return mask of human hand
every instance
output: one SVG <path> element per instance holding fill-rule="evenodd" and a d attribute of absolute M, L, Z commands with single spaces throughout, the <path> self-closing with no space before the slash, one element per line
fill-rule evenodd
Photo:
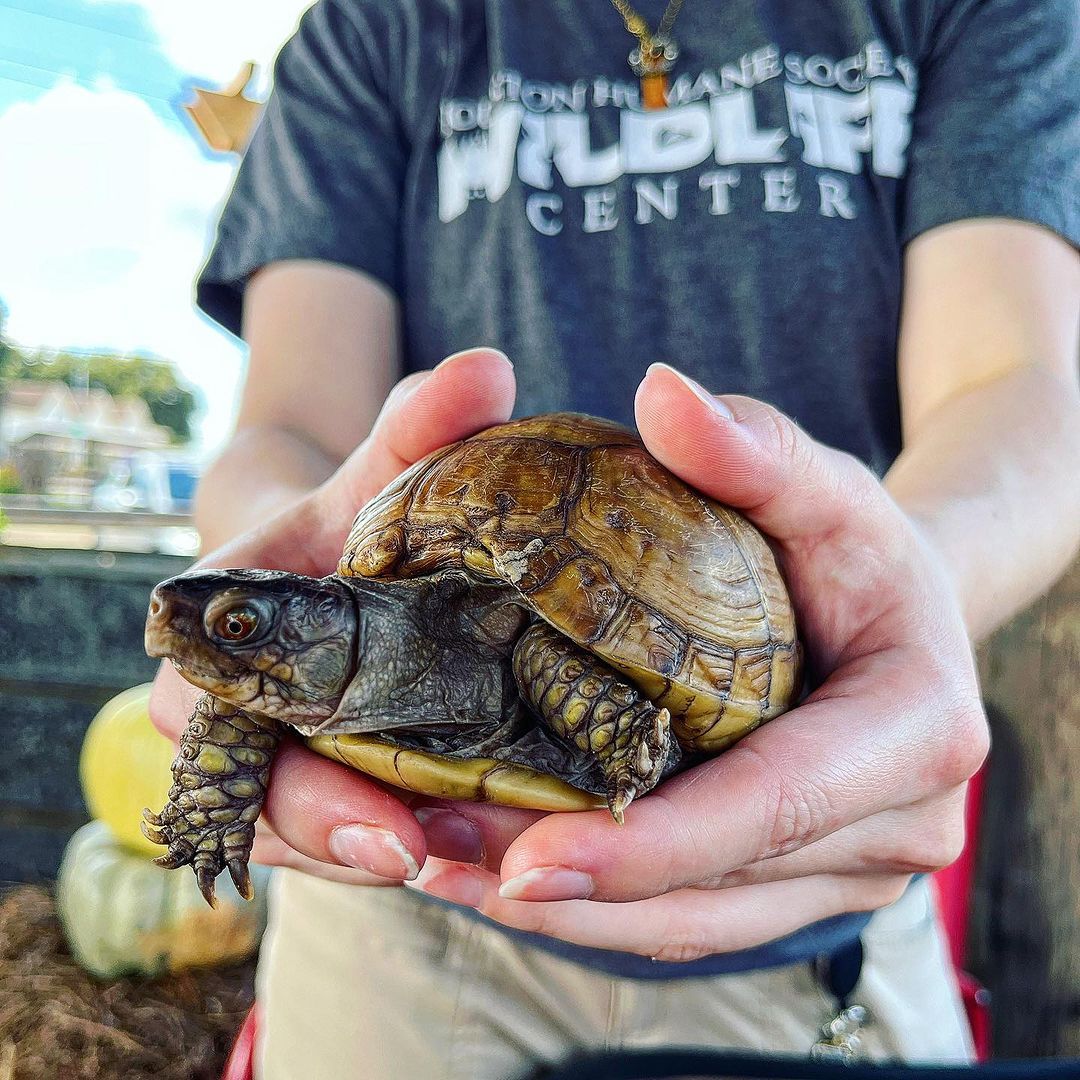
<path fill-rule="evenodd" d="M 803 704 L 758 729 L 722 755 L 679 775 L 631 806 L 621 828 L 604 812 L 539 815 L 484 806 L 436 804 L 446 836 L 473 828 L 484 854 L 476 867 L 430 857 L 414 885 L 434 895 L 475 907 L 497 922 L 587 945 L 675 960 L 752 947 L 839 912 L 876 909 L 900 897 L 914 872 L 933 871 L 955 859 L 962 845 L 964 784 L 984 758 L 989 743 L 966 632 L 948 574 L 936 554 L 871 473 L 850 457 L 815 442 L 777 411 L 746 397 L 715 399 L 668 368 L 654 366 L 638 391 L 637 424 L 651 453 L 688 483 L 741 511 L 773 539 L 795 605 L 817 688 Z M 429 849 L 436 855 L 461 856 L 429 830 Z M 467 819 L 454 827 L 448 814 Z"/>
<path fill-rule="evenodd" d="M 449 358 L 433 371 L 413 374 L 394 387 L 368 438 L 325 483 L 286 512 L 201 559 L 201 567 L 259 567 L 322 576 L 334 571 L 347 533 L 358 509 L 408 466 L 431 451 L 510 417 L 515 391 L 512 367 L 501 353 L 478 348 Z M 322 758 L 292 740 L 284 740 L 273 763 L 269 788 L 253 851 L 253 861 L 296 868 L 325 877 L 360 883 L 397 884 L 416 873 L 426 854 L 423 832 L 403 801 L 404 796 L 353 770 Z M 151 719 L 162 732 L 177 742 L 202 691 L 185 682 L 170 664 L 161 665 L 150 701 Z"/>

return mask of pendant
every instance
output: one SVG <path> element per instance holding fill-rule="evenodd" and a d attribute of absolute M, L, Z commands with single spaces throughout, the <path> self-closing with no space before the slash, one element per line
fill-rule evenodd
<path fill-rule="evenodd" d="M 648 110 L 662 109 L 666 107 L 666 96 L 668 85 L 668 77 L 666 73 L 658 72 L 641 76 L 642 103 L 644 108 Z"/>
<path fill-rule="evenodd" d="M 639 46 L 632 50 L 628 57 L 628 61 L 631 68 L 641 81 L 641 98 L 643 107 L 650 110 L 666 108 L 667 102 L 668 76 L 680 52 L 674 40 L 664 34 L 650 37 L 646 48 Z"/>
<path fill-rule="evenodd" d="M 869 1011 L 864 1005 L 854 1004 L 843 1009 L 829 1022 L 822 1027 L 820 1039 L 811 1047 L 810 1056 L 811 1061 L 830 1061 L 850 1064 L 858 1058 L 861 1045 L 860 1030 L 869 1018 Z"/>

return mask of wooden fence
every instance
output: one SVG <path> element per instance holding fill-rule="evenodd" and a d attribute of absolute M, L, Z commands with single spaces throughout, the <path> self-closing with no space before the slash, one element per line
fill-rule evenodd
<path fill-rule="evenodd" d="M 981 831 L 968 965 L 992 991 L 995 1052 L 1002 1057 L 1080 1057 L 1080 559 L 1053 590 L 992 637 L 980 651 L 980 672 L 993 730 L 993 745 Z"/>

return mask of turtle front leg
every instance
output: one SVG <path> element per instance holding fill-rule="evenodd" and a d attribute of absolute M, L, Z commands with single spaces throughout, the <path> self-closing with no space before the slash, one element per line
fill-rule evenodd
<path fill-rule="evenodd" d="M 660 780 L 672 758 L 680 752 L 670 728 L 670 715 L 666 709 L 659 709 L 613 668 L 573 643 L 546 624 L 537 623 L 518 640 L 513 657 L 514 673 L 522 696 L 555 736 L 596 760 L 606 781 L 608 805 L 615 820 L 621 825 L 625 809 L 635 797 L 652 789 Z"/>
<path fill-rule="evenodd" d="M 193 714 L 181 738 L 179 752 L 172 766 L 173 781 L 166 805 L 158 815 L 144 809 L 142 831 L 152 842 L 168 846 L 167 853 L 153 861 L 170 870 L 191 863 L 204 899 L 214 907 L 214 880 L 227 867 L 239 893 L 249 901 L 254 895 L 247 866 L 254 837 L 256 821 L 264 801 L 272 758 L 281 736 L 276 721 L 244 711 L 207 693 L 198 700 Z"/>

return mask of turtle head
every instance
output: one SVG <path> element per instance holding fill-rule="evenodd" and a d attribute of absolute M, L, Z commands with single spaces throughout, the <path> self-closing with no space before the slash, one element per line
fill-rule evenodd
<path fill-rule="evenodd" d="M 200 570 L 177 576 L 156 586 L 151 597 L 145 633 L 146 652 L 152 657 L 168 658 L 186 680 L 234 704 L 289 723 L 309 723 L 332 715 L 353 674 L 357 653 L 357 609 L 350 589 L 338 578 L 316 579 L 284 572 L 260 570 Z"/>

